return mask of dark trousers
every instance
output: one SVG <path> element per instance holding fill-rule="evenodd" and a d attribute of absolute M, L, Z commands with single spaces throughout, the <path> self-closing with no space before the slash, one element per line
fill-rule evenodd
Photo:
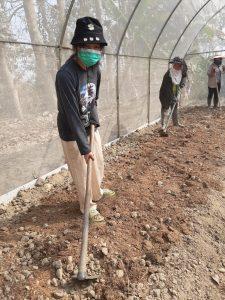
<path fill-rule="evenodd" d="M 209 107 L 211 106 L 212 96 L 213 98 L 213 103 L 214 107 L 217 107 L 218 105 L 219 99 L 218 92 L 220 92 L 221 87 L 221 83 L 219 82 L 217 83 L 218 87 L 218 91 L 217 93 L 217 88 L 212 88 L 208 87 L 208 96 L 207 100 L 208 106 Z"/>
<path fill-rule="evenodd" d="M 161 123 L 163 128 L 165 127 L 167 120 L 168 122 L 169 113 L 170 115 L 170 110 L 166 108 L 162 107 L 161 110 Z M 173 111 L 172 117 L 173 125 L 176 126 L 179 124 L 178 119 L 178 104 L 176 104 Z M 170 107 L 172 110 L 173 105 L 171 103 Z"/>

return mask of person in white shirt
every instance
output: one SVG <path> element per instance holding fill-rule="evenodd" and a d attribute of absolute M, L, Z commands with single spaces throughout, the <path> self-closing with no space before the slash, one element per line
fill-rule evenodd
<path fill-rule="evenodd" d="M 215 56 L 213 59 L 213 63 L 209 66 L 207 74 L 208 76 L 208 92 L 207 103 L 209 108 L 211 107 L 212 99 L 213 97 L 213 104 L 214 108 L 217 108 L 219 103 L 219 94 L 221 87 L 221 74 L 225 72 L 225 67 L 223 64 L 222 66 L 222 61 L 223 57 L 221 56 Z"/>

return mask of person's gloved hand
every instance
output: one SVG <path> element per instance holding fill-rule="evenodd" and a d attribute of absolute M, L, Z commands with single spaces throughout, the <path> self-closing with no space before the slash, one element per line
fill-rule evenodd
<path fill-rule="evenodd" d="M 185 87 L 185 83 L 183 81 L 180 85 L 180 89 L 181 88 Z"/>
<path fill-rule="evenodd" d="M 172 106 L 173 105 L 177 103 L 178 103 L 178 101 L 177 97 L 174 96 L 171 102 Z"/>

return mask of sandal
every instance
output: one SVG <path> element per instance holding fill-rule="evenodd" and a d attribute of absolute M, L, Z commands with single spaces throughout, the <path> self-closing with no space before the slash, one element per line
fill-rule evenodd
<path fill-rule="evenodd" d="M 96 205 L 92 205 L 94 206 L 90 207 L 89 214 L 89 219 L 91 223 L 97 223 L 104 222 L 105 219 L 104 218 L 99 212 L 97 209 L 97 206 Z"/>
<path fill-rule="evenodd" d="M 160 132 L 159 132 L 161 137 L 168 137 L 168 135 L 167 131 L 166 131 L 162 129 L 161 128 Z"/>
<path fill-rule="evenodd" d="M 115 196 L 116 193 L 113 191 L 109 189 L 102 189 L 102 197 L 111 197 Z"/>

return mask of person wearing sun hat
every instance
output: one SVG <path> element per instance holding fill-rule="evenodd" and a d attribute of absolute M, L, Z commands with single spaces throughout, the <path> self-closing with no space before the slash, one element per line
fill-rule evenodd
<path fill-rule="evenodd" d="M 185 86 L 187 75 L 187 66 L 185 61 L 179 57 L 175 57 L 169 61 L 170 65 L 169 69 L 168 69 L 163 78 L 163 80 L 160 88 L 159 97 L 161 104 L 161 123 L 162 127 L 161 132 L 164 133 L 165 124 L 169 114 L 169 109 L 173 107 L 175 102 L 175 105 L 172 116 L 173 125 L 183 127 L 178 120 L 178 101 L 180 94 L 181 89 Z"/>
<path fill-rule="evenodd" d="M 97 209 L 96 202 L 104 196 L 112 196 L 116 193 L 108 189 L 101 189 L 101 185 L 103 178 L 104 164 L 101 141 L 98 129 L 99 125 L 100 127 L 97 109 L 97 104 L 101 79 L 101 74 L 99 64 L 102 58 L 104 51 L 104 47 L 108 45 L 103 34 L 103 30 L 100 23 L 97 19 L 90 17 L 84 17 L 77 20 L 75 32 L 71 42 L 73 49 L 73 54 L 60 69 L 57 73 L 55 83 L 56 87 L 58 111 L 57 123 L 59 132 L 66 161 L 77 191 L 81 212 L 84 213 L 84 207 L 86 184 L 86 163 L 89 159 L 93 159 L 92 178 L 92 198 L 94 202 L 91 201 L 89 216 L 91 221 L 96 222 L 102 222 L 104 218 Z M 95 124 L 94 143 L 94 147 L 93 151 L 90 150 L 89 139 L 90 124 Z"/>
<path fill-rule="evenodd" d="M 212 97 L 213 99 L 213 104 L 214 108 L 217 108 L 219 103 L 219 94 L 221 87 L 221 74 L 225 72 L 225 67 L 223 64 L 222 66 L 222 61 L 223 57 L 221 56 L 217 56 L 213 57 L 213 63 L 209 66 L 207 74 L 208 76 L 208 91 L 207 104 L 209 108 L 211 107 Z"/>

